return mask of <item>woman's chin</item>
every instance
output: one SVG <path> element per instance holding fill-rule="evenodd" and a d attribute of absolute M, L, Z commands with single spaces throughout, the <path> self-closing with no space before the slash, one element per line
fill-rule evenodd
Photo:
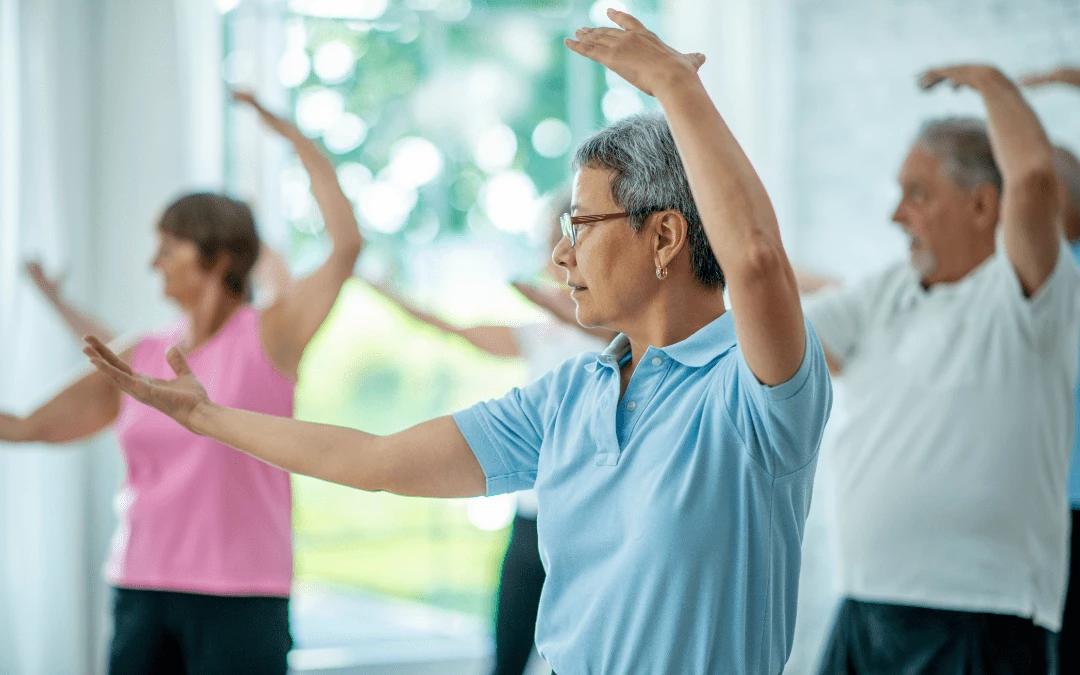
<path fill-rule="evenodd" d="M 587 328 L 599 325 L 599 317 L 586 306 L 579 304 L 575 316 L 580 325 Z"/>

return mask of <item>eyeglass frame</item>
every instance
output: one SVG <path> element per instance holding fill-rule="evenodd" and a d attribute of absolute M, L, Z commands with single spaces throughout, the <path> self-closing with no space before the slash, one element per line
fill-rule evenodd
<path fill-rule="evenodd" d="M 576 225 L 596 223 L 625 217 L 627 218 L 646 215 L 663 209 L 649 208 L 629 212 L 574 216 L 569 213 L 564 213 L 559 217 L 562 235 L 570 240 L 571 248 L 575 247 L 578 239 L 578 231 Z"/>

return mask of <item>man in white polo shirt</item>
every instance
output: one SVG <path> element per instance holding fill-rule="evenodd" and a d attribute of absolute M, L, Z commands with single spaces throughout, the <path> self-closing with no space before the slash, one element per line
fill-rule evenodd
<path fill-rule="evenodd" d="M 1035 115 L 1012 82 L 991 66 L 961 66 L 929 71 L 920 82 L 926 89 L 944 81 L 982 94 L 988 121 L 953 119 L 925 124 L 899 172 L 902 198 L 892 218 L 911 238 L 910 259 L 852 288 L 827 292 L 808 302 L 807 315 L 822 339 L 834 374 L 843 373 L 850 405 L 845 426 L 837 430 L 835 458 L 840 576 L 844 598 L 822 660 L 821 673 L 1018 674 L 1053 672 L 1066 580 L 1069 513 L 1066 491 L 1073 423 L 1073 397 L 1080 330 L 1080 273 L 1062 240 L 1053 149 Z"/>

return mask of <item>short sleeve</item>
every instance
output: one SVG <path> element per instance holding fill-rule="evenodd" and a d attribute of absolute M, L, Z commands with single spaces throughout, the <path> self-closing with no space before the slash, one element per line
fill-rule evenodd
<path fill-rule="evenodd" d="M 486 476 L 488 495 L 502 494 L 534 488 L 540 452 L 546 431 L 554 417 L 558 401 L 552 392 L 562 369 L 548 373 L 526 386 L 514 389 L 501 398 L 480 403 L 454 414 L 453 418 L 474 453 Z"/>
<path fill-rule="evenodd" d="M 832 386 L 822 346 L 813 326 L 807 321 L 804 359 L 795 375 L 786 382 L 775 386 L 761 385 L 739 350 L 738 366 L 727 386 L 728 408 L 750 454 L 774 479 L 799 471 L 816 458 L 825 426 L 831 412 Z"/>
<path fill-rule="evenodd" d="M 1045 349 L 1055 342 L 1057 337 L 1065 332 L 1076 333 L 1077 321 L 1080 317 L 1080 270 L 1068 244 L 1062 240 L 1057 261 L 1053 270 L 1038 290 L 1029 297 L 1024 295 L 1022 286 L 1014 268 L 1006 253 L 1003 243 L 999 242 L 995 263 L 999 274 L 1007 286 L 1002 295 L 1003 299 L 1014 308 L 1029 327 L 1036 344 Z"/>
<path fill-rule="evenodd" d="M 804 301 L 804 314 L 817 332 L 825 348 L 842 364 L 847 363 L 859 350 L 869 322 L 869 307 L 866 298 L 866 285 L 861 284 L 841 289 L 821 292 Z"/>

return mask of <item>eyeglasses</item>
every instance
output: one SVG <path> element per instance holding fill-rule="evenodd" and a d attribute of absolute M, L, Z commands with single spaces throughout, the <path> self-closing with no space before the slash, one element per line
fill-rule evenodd
<path fill-rule="evenodd" d="M 569 213 L 565 213 L 560 216 L 560 223 L 562 235 L 570 240 L 571 247 L 576 246 L 578 235 L 578 225 L 588 224 L 611 220 L 626 217 L 632 217 L 644 215 L 654 212 L 657 209 L 643 209 L 638 211 L 617 213 L 577 216 L 573 216 Z"/>

